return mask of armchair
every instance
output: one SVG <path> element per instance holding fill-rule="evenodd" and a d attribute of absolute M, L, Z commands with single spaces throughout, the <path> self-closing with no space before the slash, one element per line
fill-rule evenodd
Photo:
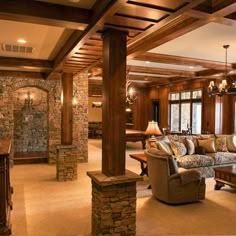
<path fill-rule="evenodd" d="M 144 151 L 147 158 L 148 169 L 149 177 L 152 188 L 152 192 L 154 197 L 164 202 L 172 204 L 187 203 L 205 199 L 205 178 L 202 178 L 199 171 L 193 170 L 185 170 L 179 171 L 176 162 L 172 156 L 167 154 L 163 154 L 163 152 L 153 148 Z"/>

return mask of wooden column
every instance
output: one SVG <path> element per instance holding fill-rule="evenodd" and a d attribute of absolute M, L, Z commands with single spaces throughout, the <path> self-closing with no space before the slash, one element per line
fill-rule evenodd
<path fill-rule="evenodd" d="M 113 29 L 109 29 L 104 32 L 103 39 L 103 108 L 102 113 L 103 126 L 102 149 L 102 173 L 108 176 L 125 175 L 125 122 L 126 116 L 125 112 L 126 90 L 126 37 L 127 33 Z"/>
<path fill-rule="evenodd" d="M 62 101 L 61 120 L 61 144 L 66 145 L 71 145 L 72 143 L 72 120 L 73 116 L 72 109 L 73 86 L 73 73 L 64 73 L 63 72 L 61 81 L 62 83 Z"/>

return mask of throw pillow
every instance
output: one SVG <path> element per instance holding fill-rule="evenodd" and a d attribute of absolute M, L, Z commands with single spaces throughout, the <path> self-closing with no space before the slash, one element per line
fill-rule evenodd
<path fill-rule="evenodd" d="M 206 152 L 211 153 L 217 152 L 216 151 L 214 138 L 208 138 L 210 139 L 205 139 L 201 140 L 203 139 L 198 139 L 198 145 L 204 147 L 206 151 Z"/>
<path fill-rule="evenodd" d="M 226 137 L 217 137 L 219 138 L 215 138 L 215 145 L 216 151 L 225 152 L 227 152 L 228 151 L 227 146 L 227 142 Z"/>
<path fill-rule="evenodd" d="M 175 156 L 178 157 L 180 157 L 186 155 L 187 151 L 187 150 L 184 144 L 180 142 L 172 141 L 171 140 L 170 145 L 173 151 Z"/>
<path fill-rule="evenodd" d="M 228 135 L 227 138 L 227 144 L 228 150 L 232 152 L 236 152 L 236 140 L 235 139 L 236 137 L 233 133 L 232 135 Z"/>
<path fill-rule="evenodd" d="M 205 155 L 206 151 L 204 147 L 200 146 L 196 146 L 198 147 L 195 147 L 195 153 L 201 155 Z"/>
<path fill-rule="evenodd" d="M 178 166 L 176 161 L 173 156 L 169 156 L 168 161 L 169 165 L 170 175 L 177 174 L 178 172 Z"/>
<path fill-rule="evenodd" d="M 195 147 L 194 143 L 191 139 L 187 139 L 186 137 L 185 141 L 187 149 L 187 153 L 190 155 L 194 154 L 195 152 Z"/>
<path fill-rule="evenodd" d="M 157 142 L 157 148 L 158 148 L 163 151 L 170 155 L 174 154 L 173 153 L 173 152 L 170 146 L 169 142 L 168 142 L 164 140 L 160 140 L 158 141 Z"/>

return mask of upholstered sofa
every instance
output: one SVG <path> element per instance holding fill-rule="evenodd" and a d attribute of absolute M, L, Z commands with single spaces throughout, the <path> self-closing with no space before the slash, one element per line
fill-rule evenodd
<path fill-rule="evenodd" d="M 236 138 L 234 134 L 230 135 L 191 135 L 187 136 L 175 135 L 169 135 L 162 138 L 158 140 L 154 143 L 149 144 L 148 148 L 153 147 L 163 151 L 170 155 L 174 156 L 177 162 L 179 167 L 186 169 L 194 169 L 200 171 L 201 175 L 208 178 L 214 176 L 214 167 L 221 166 L 236 164 Z"/>

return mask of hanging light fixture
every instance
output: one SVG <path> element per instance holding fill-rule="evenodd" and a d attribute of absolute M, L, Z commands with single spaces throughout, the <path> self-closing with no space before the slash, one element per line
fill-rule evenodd
<path fill-rule="evenodd" d="M 225 70 L 224 77 L 220 84 L 217 87 L 217 85 L 214 81 L 210 81 L 208 88 L 208 92 L 209 96 L 213 96 L 218 95 L 218 96 L 229 95 L 236 95 L 236 83 L 235 79 L 232 78 L 228 72 L 227 63 L 227 49 L 228 49 L 230 45 L 223 45 L 223 47 L 225 50 L 226 51 L 225 56 Z"/>
<path fill-rule="evenodd" d="M 134 103 L 137 98 L 136 92 L 134 88 L 131 85 L 131 83 L 129 79 L 129 71 L 127 71 L 126 76 L 126 103 L 129 105 Z"/>

